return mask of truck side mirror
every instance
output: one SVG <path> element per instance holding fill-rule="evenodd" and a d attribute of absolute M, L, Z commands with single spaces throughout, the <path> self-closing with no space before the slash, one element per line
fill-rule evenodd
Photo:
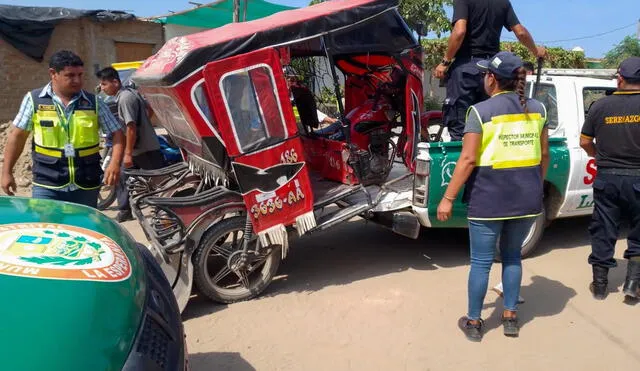
<path fill-rule="evenodd" d="M 427 35 L 426 30 L 426 28 L 424 22 L 421 21 L 417 23 L 415 27 L 415 30 L 419 36 L 423 37 Z"/>

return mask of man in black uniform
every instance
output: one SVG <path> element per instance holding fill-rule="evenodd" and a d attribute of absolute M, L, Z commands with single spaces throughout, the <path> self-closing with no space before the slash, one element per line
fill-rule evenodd
<path fill-rule="evenodd" d="M 537 57 L 546 57 L 546 51 L 544 47 L 537 47 L 530 33 L 519 21 L 509 0 L 454 0 L 453 5 L 452 31 L 448 44 L 448 48 L 442 61 L 433 72 L 435 77 L 442 80 L 447 74 L 447 96 L 443 107 L 445 124 L 453 141 L 458 141 L 462 139 L 466 114 L 469 107 L 487 98 L 484 92 L 483 78 L 475 63 L 487 59 L 500 52 L 500 38 L 502 27 L 514 32 L 519 41 L 529 49 L 531 53 Z"/>
<path fill-rule="evenodd" d="M 589 156 L 596 157 L 597 175 L 593 185 L 594 209 L 592 220 L 589 228 L 592 244 L 592 252 L 588 260 L 593 269 L 593 281 L 590 288 L 595 298 L 601 300 L 607 296 L 608 270 L 616 266 L 614 251 L 621 220 L 629 221 L 628 247 L 623 257 L 628 260 L 626 280 L 623 289 L 624 294 L 631 298 L 640 298 L 640 111 L 640 57 L 631 57 L 621 63 L 617 74 L 618 90 L 610 96 L 601 99 L 594 103 L 583 126 L 581 138 L 581 146 Z"/>

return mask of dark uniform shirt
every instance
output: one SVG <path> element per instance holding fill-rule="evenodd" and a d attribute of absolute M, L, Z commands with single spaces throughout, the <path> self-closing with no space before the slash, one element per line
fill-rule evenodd
<path fill-rule="evenodd" d="M 501 32 L 503 27 L 510 31 L 512 27 L 520 23 L 515 13 L 509 0 L 454 0 L 454 7 L 452 22 L 454 25 L 458 20 L 467 19 L 467 32 L 460 48 L 456 55 L 456 58 L 476 56 L 485 57 L 492 56 L 500 51 L 500 40 Z"/>
<path fill-rule="evenodd" d="M 618 91 L 609 96 L 601 99 L 594 103 L 589 112 L 582 129 L 582 135 L 588 138 L 595 138 L 597 151 L 596 164 L 599 168 L 609 168 L 640 169 L 640 91 Z"/>

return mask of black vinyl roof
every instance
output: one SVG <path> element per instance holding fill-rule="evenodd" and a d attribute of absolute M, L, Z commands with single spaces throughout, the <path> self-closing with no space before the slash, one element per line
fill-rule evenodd
<path fill-rule="evenodd" d="M 149 58 L 133 77 L 137 84 L 144 86 L 170 85 L 176 83 L 207 63 L 271 46 L 285 45 L 303 41 L 329 34 L 337 52 L 370 52 L 399 51 L 417 45 L 413 35 L 397 11 L 398 0 L 335 0 L 325 2 L 309 7 L 277 13 L 271 16 L 250 22 L 230 24 L 222 27 L 170 40 L 157 54 Z M 320 48 L 315 52 L 323 52 Z"/>

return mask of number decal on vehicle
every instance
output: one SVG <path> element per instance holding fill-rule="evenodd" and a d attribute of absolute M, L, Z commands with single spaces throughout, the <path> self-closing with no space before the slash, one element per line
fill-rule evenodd
<path fill-rule="evenodd" d="M 256 219 L 260 218 L 261 215 L 266 216 L 282 210 L 284 206 L 292 206 L 297 203 L 305 199 L 305 196 L 301 188 L 297 186 L 294 193 L 293 190 L 288 193 L 287 197 L 283 199 L 278 196 L 276 196 L 255 204 L 250 209 L 253 216 Z"/>
<path fill-rule="evenodd" d="M 281 163 L 294 163 L 298 162 L 298 156 L 294 148 L 290 150 L 286 150 L 281 156 Z"/>

